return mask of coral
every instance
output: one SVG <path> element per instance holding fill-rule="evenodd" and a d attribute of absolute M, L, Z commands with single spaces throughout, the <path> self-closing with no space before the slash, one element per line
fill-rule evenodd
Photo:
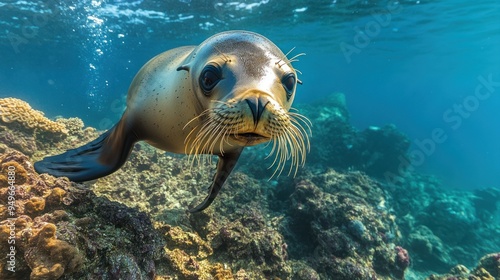
<path fill-rule="evenodd" d="M 42 112 L 32 109 L 30 105 L 24 101 L 14 98 L 4 98 L 0 100 L 0 119 L 5 123 L 11 123 L 15 122 L 29 129 L 39 129 L 50 132 L 54 133 L 67 134 L 68 132 L 64 124 L 52 121 L 46 118 Z"/>
<path fill-rule="evenodd" d="M 407 250 L 397 245 L 395 249 L 397 253 L 396 256 L 396 264 L 400 267 L 404 269 L 406 269 L 410 264 L 410 258 Z"/>
<path fill-rule="evenodd" d="M 182 276 L 187 279 L 207 279 L 209 276 L 208 272 L 203 265 L 200 269 L 200 264 L 196 260 L 196 259 L 185 252 L 179 249 L 170 250 L 166 249 L 165 251 L 167 259 L 176 273 Z"/>
<path fill-rule="evenodd" d="M 61 124 L 65 127 L 68 132 L 68 134 L 79 134 L 83 133 L 84 123 L 81 119 L 77 118 L 68 118 L 66 119 L 62 118 L 58 118 L 56 122 Z"/>
<path fill-rule="evenodd" d="M 0 166 L 0 188 L 8 187 L 8 175 L 9 171 L 13 171 L 15 173 L 15 177 L 14 180 L 16 184 L 25 184 L 27 180 L 28 176 L 26 171 L 22 165 L 13 160 L 9 159 L 3 159 L 2 162 L 3 162 Z"/>
<path fill-rule="evenodd" d="M 477 272 L 479 270 L 483 270 L 487 272 L 495 279 L 499 279 L 500 277 L 500 252 L 496 253 L 489 254 L 481 258 L 477 267 L 473 273 Z"/>
<path fill-rule="evenodd" d="M 29 278 L 34 280 L 41 279 L 57 279 L 63 275 L 63 273 L 70 273 L 77 270 L 82 266 L 83 260 L 77 249 L 66 242 L 57 239 L 55 235 L 56 233 L 56 226 L 52 224 L 47 223 L 29 239 L 29 247 L 24 253 L 26 261 L 32 270 Z"/>
<path fill-rule="evenodd" d="M 388 190 L 392 197 L 391 201 L 395 211 L 399 217 L 397 221 L 402 234 L 404 236 L 402 245 L 407 249 L 412 257 L 412 269 L 419 271 L 428 271 L 436 273 L 445 273 L 458 264 L 472 267 L 479 258 L 487 253 L 498 250 L 500 225 L 495 218 L 498 214 L 497 205 L 498 198 L 494 195 L 499 191 L 491 189 L 468 191 L 449 190 L 433 177 L 413 174 L 408 176 L 398 184 L 388 186 Z"/>
<path fill-rule="evenodd" d="M 180 227 L 172 227 L 165 225 L 166 232 L 165 234 L 167 247 L 173 248 L 174 247 L 181 249 L 188 253 L 192 256 L 196 256 L 198 258 L 205 258 L 213 253 L 212 249 L 207 242 L 200 238 L 198 235 L 191 233 L 183 231 Z"/>
<path fill-rule="evenodd" d="M 302 244 L 290 251 L 291 257 L 306 260 L 308 265 L 318 272 L 321 278 L 344 279 L 365 279 L 375 277 L 379 279 L 403 279 L 405 270 L 408 266 L 401 257 L 410 258 L 403 248 L 394 246 L 394 238 L 389 240 L 385 237 L 390 233 L 395 231 L 396 226 L 391 215 L 382 209 L 377 210 L 376 207 L 385 201 L 377 183 L 365 177 L 360 173 L 351 173 L 347 175 L 341 175 L 332 170 L 326 174 L 317 175 L 306 179 L 298 178 L 293 191 L 289 196 L 287 204 L 287 239 L 292 240 L 294 244 Z M 349 191 L 343 191 L 344 185 L 348 182 L 355 182 L 358 186 Z M 314 182 L 329 182 L 323 183 L 324 189 L 320 189 Z M 365 199 L 365 190 L 375 195 Z"/>
<path fill-rule="evenodd" d="M 16 129 L 9 128 L 5 126 L 0 123 L 0 143 L 8 143 L 9 148 L 15 149 L 25 154 L 29 155 L 33 155 L 37 151 L 37 147 L 34 135 L 34 132 L 29 133 Z"/>
<path fill-rule="evenodd" d="M 414 228 L 412 232 L 408 235 L 407 240 L 408 245 L 415 254 L 420 258 L 427 260 L 424 266 L 428 269 L 435 270 L 445 266 L 451 263 L 451 257 L 444 246 L 442 241 L 439 237 L 435 236 L 433 232 L 427 227 L 422 225 Z M 418 267 L 420 264 L 414 264 Z"/>
<path fill-rule="evenodd" d="M 77 184 L 45 174 L 39 175 L 32 168 L 32 161 L 83 144 L 99 135 L 94 128 L 85 128 L 82 120 L 59 118 L 56 123 L 66 126 L 67 134 L 26 127 L 18 121 L 0 124 L 0 255 L 9 257 L 8 239 L 16 241 L 16 274 L 9 274 L 6 261 L 0 262 L 0 279 L 52 278 L 76 279 L 382 279 L 425 278 L 424 273 L 444 273 L 452 268 L 448 275 L 432 275 L 430 279 L 498 279 L 498 253 L 485 256 L 474 269 L 468 270 L 479 257 L 498 248 L 499 191 L 495 188 L 470 192 L 443 191 L 437 179 L 417 174 L 401 165 L 409 142 L 394 126 L 372 127 L 360 132 L 350 125 L 344 95 L 336 94 L 320 104 L 302 106 L 302 112 L 314 122 L 311 154 L 305 168 L 300 170 L 295 178 L 283 176 L 268 180 L 273 171 L 266 169 L 265 147 L 247 147 L 239 165 L 211 207 L 200 213 L 190 213 L 185 210 L 204 198 L 215 168 L 214 162 L 197 164 L 192 169 L 187 158 L 162 152 L 144 144 L 136 144 L 129 160 L 120 170 L 96 181 Z M 9 213 L 9 167 L 16 169 L 14 213 Z M 384 179 L 387 171 L 401 177 L 388 183 L 372 178 Z"/>
<path fill-rule="evenodd" d="M 2 220 L 0 223 L 0 254 L 6 256 L 12 250 L 8 245 L 9 238 L 14 238 L 16 256 L 15 275 L 6 269 L 7 262 L 0 262 L 0 278 L 5 279 L 16 277 L 35 279 L 57 279 L 61 277 L 73 277 L 78 280 L 83 277 L 96 278 L 119 279 L 134 277 L 151 278 L 155 275 L 154 259 L 158 257 L 162 244 L 148 218 L 143 214 L 121 205 L 93 195 L 90 191 L 80 188 L 65 179 L 36 174 L 29 159 L 18 152 L 12 151 L 0 155 L 0 166 L 15 166 L 16 173 L 15 188 L 15 210 L 11 215 L 7 207 L 0 207 Z M 1 178 L 0 203 L 5 205 L 8 189 L 5 176 Z M 101 256 L 95 259 L 95 255 Z"/>
<path fill-rule="evenodd" d="M 457 280 L 493 280 L 500 279 L 500 253 L 493 253 L 482 257 L 479 261 L 478 265 L 474 269 L 468 270 L 464 265 L 458 265 L 450 270 L 448 274 L 439 275 L 433 274 L 428 277 L 427 280 L 448 280 L 452 279 Z"/>
<path fill-rule="evenodd" d="M 183 231 L 180 227 L 171 227 L 167 225 L 162 225 L 160 228 L 161 231 L 165 231 L 166 242 L 165 251 L 166 257 L 171 267 L 176 273 L 186 279 L 234 279 L 231 270 L 226 268 L 221 264 L 216 262 L 212 263 L 206 260 L 206 258 L 214 253 L 208 243 L 195 234 Z"/>
<path fill-rule="evenodd" d="M 67 192 L 63 189 L 58 187 L 54 187 L 56 188 L 51 189 L 46 196 L 45 199 L 46 200 L 48 205 L 54 206 L 58 206 L 62 204 L 64 202 Z"/>
<path fill-rule="evenodd" d="M 297 280 L 317 280 L 321 279 L 319 275 L 315 270 L 308 266 L 302 263 L 298 263 L 294 266 L 296 271 L 292 279 Z"/>
<path fill-rule="evenodd" d="M 43 211 L 45 207 L 45 199 L 40 197 L 31 197 L 30 200 L 25 203 L 24 207 L 27 214 L 34 214 L 34 213 Z"/>

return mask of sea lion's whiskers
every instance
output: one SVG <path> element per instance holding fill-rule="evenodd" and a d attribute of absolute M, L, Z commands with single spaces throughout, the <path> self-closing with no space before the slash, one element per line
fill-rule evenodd
<path fill-rule="evenodd" d="M 292 162 L 288 175 L 290 175 L 293 168 L 294 166 L 295 168 L 294 177 L 295 177 L 298 171 L 298 167 L 304 164 L 305 162 L 305 148 L 306 148 L 303 140 L 300 131 L 297 130 L 296 127 L 291 127 L 288 129 L 292 132 L 290 134 L 293 142 L 294 142 L 295 147 L 292 151 L 291 158 L 292 158 Z"/>
<path fill-rule="evenodd" d="M 187 136 L 185 140 L 186 146 L 185 144 L 186 153 L 188 156 L 188 160 L 190 163 L 190 167 L 192 168 L 195 161 L 200 165 L 202 155 L 203 155 L 206 148 L 201 145 L 204 141 L 207 136 L 210 137 L 210 132 L 214 129 L 213 126 L 214 121 L 211 116 L 213 109 L 207 109 L 197 116 L 188 122 L 184 128 L 185 129 L 189 123 L 202 117 L 206 117 L 206 119 L 192 129 Z M 194 134 L 197 130 L 198 132 L 196 135 Z"/>
<path fill-rule="evenodd" d="M 213 147 L 209 146 L 214 140 L 214 136 L 215 138 L 218 136 L 219 124 L 213 124 L 215 123 L 212 119 L 209 124 L 202 130 L 201 129 L 196 139 L 199 143 L 199 146 L 201 146 L 200 153 L 207 153 L 213 151 Z"/>
<path fill-rule="evenodd" d="M 284 169 L 288 156 L 288 147 L 287 143 L 286 134 L 282 134 L 277 138 L 278 142 L 278 148 L 276 156 L 277 162 L 276 168 L 274 172 L 271 177 L 271 178 L 275 176 L 275 175 L 280 176 Z"/>
<path fill-rule="evenodd" d="M 183 130 L 193 122 L 196 121 L 196 120 L 208 115 L 212 109 L 208 108 L 210 109 L 206 109 L 198 115 L 194 117 L 183 126 Z"/>
<path fill-rule="evenodd" d="M 273 136 L 273 147 L 270 153 L 269 153 L 268 157 L 272 155 L 274 152 L 274 159 L 270 166 L 267 168 L 269 169 L 273 168 L 274 165 L 275 169 L 275 170 L 269 179 L 273 178 L 276 174 L 281 168 L 282 162 L 286 161 L 286 159 L 284 159 L 283 142 L 283 137 L 284 137 L 282 133 Z"/>
<path fill-rule="evenodd" d="M 293 132 L 294 137 L 296 142 L 297 149 L 294 151 L 296 152 L 295 156 L 297 160 L 297 164 L 303 166 L 305 163 L 306 157 L 306 153 L 309 152 L 310 148 L 310 142 L 308 137 L 303 128 L 299 129 L 295 126 L 294 126 L 290 128 Z"/>
<path fill-rule="evenodd" d="M 286 129 L 290 131 L 289 135 L 291 142 L 290 157 L 291 161 L 290 168 L 288 174 L 289 176 L 295 166 L 295 171 L 294 176 L 296 176 L 296 174 L 300 165 L 300 159 L 301 159 L 300 155 L 304 149 L 302 148 L 304 148 L 301 144 L 300 137 L 300 133 L 298 133 L 296 127 L 292 126 L 291 126 Z"/>
<path fill-rule="evenodd" d="M 286 57 L 297 47 L 292 47 L 285 55 L 284 53 L 284 58 L 288 58 Z"/>
<path fill-rule="evenodd" d="M 221 51 L 220 50 L 217 46 L 214 46 L 215 50 L 223 57 L 223 59 L 227 64 L 227 62 L 231 62 L 231 61 L 227 55 L 226 55 Z"/>
<path fill-rule="evenodd" d="M 307 135 L 306 130 L 302 124 L 302 123 L 295 119 L 291 120 L 293 128 L 291 126 L 292 131 L 299 141 L 303 150 L 308 152 L 310 149 L 310 143 L 309 138 Z M 307 130 L 309 131 L 309 135 L 312 135 L 311 131 L 310 126 L 306 123 Z"/>
<path fill-rule="evenodd" d="M 213 145 L 211 145 L 212 142 L 217 140 L 213 138 L 219 134 L 220 128 L 216 125 L 214 125 L 214 121 L 210 120 L 199 132 L 195 140 L 196 152 L 195 150 L 194 155 L 213 154 Z M 211 165 L 212 161 L 212 157 L 210 157 L 209 162 Z"/>
<path fill-rule="evenodd" d="M 310 143 L 308 135 L 312 135 L 312 128 L 311 130 L 312 123 L 307 117 L 301 114 L 293 112 L 289 112 L 290 119 L 291 121 L 294 125 L 298 126 L 298 130 L 300 133 L 302 137 L 301 138 L 306 142 L 307 146 L 307 151 L 311 150 L 310 149 Z"/>
<path fill-rule="evenodd" d="M 196 138 L 193 139 L 194 133 L 200 126 L 200 124 L 198 124 L 190 131 L 184 140 L 185 155 L 186 154 L 188 154 L 188 162 L 191 162 L 190 167 L 191 169 L 194 162 L 196 160 L 197 160 L 199 164 L 200 160 L 198 156 L 198 151 L 196 143 L 195 145 Z M 202 112 L 202 113 L 195 117 L 190 120 L 183 128 L 184 129 L 190 124 L 195 121 L 209 115 L 211 109 L 207 109 Z M 201 126 L 204 126 L 208 123 L 201 120 Z"/>
<path fill-rule="evenodd" d="M 296 176 L 299 167 L 305 165 L 306 154 L 310 149 L 310 143 L 308 135 L 312 134 L 311 129 L 312 124 L 308 118 L 298 113 L 296 109 L 292 109 L 297 112 L 288 112 L 285 116 L 286 121 L 278 121 L 274 124 L 277 125 L 271 133 L 272 142 L 273 142 L 271 150 L 266 157 L 267 159 L 272 155 L 274 155 L 273 163 L 268 167 L 275 169 L 270 179 L 277 175 L 278 176 L 282 174 L 286 166 L 286 162 L 290 160 L 288 175 L 292 173 Z"/>
<path fill-rule="evenodd" d="M 292 49 L 287 52 L 287 53 L 283 55 L 283 57 L 278 60 L 275 64 L 278 65 L 279 69 L 280 68 L 285 64 L 287 63 L 283 61 L 286 59 L 287 59 L 288 54 L 290 54 L 295 48 L 294 46 Z M 283 62 L 283 64 L 279 64 L 282 62 Z"/>
<path fill-rule="evenodd" d="M 226 125 L 222 126 L 219 122 L 214 128 L 211 133 L 212 134 L 210 138 L 208 139 L 207 140 L 205 145 L 207 146 L 208 151 L 213 154 L 214 149 L 217 142 L 220 141 L 223 136 L 224 132 L 224 126 Z"/>
<path fill-rule="evenodd" d="M 301 114 L 293 112 L 290 112 L 288 113 L 292 120 L 299 120 L 305 124 L 308 129 L 308 130 L 311 135 L 311 130 L 312 122 L 305 116 Z"/>
<path fill-rule="evenodd" d="M 289 144 L 288 146 L 289 140 L 289 135 L 285 133 L 282 133 L 278 139 L 279 147 L 278 151 L 277 158 L 278 159 L 276 169 L 272 176 L 276 175 L 277 172 L 277 176 L 280 176 L 283 171 L 287 161 L 290 157 L 289 153 Z"/>
<path fill-rule="evenodd" d="M 232 146 L 229 140 L 230 135 L 236 131 L 235 121 L 231 122 L 227 117 L 227 113 L 221 107 L 218 107 L 208 110 L 204 113 L 207 117 L 203 124 L 196 126 L 189 134 L 188 144 L 190 143 L 190 153 L 193 157 L 192 163 L 195 159 L 199 161 L 199 155 L 208 153 L 213 155 L 217 143 L 219 143 L 218 147 L 222 156 L 224 153 L 224 144 Z M 226 107 L 232 107 L 231 103 L 219 101 Z M 195 130 L 199 131 L 194 135 Z M 211 163 L 211 157 L 209 161 Z"/>
<path fill-rule="evenodd" d="M 220 144 L 221 153 L 223 153 L 223 145 L 224 143 L 228 145 L 229 146 L 233 146 L 233 144 L 229 142 L 229 137 L 235 133 L 236 131 L 236 127 L 237 126 L 231 125 L 230 129 L 226 130 L 223 138 Z"/>
<path fill-rule="evenodd" d="M 290 64 L 291 63 L 299 61 L 298 58 L 298 57 L 306 55 L 305 53 L 300 53 L 296 55 L 289 59 Z"/>
<path fill-rule="evenodd" d="M 204 131 L 209 128 L 211 124 L 211 120 L 207 120 L 200 125 L 198 125 L 192 129 L 188 136 L 191 139 L 193 137 L 195 138 L 189 141 L 191 149 L 190 150 L 190 154 L 198 154 L 200 140 L 199 138 L 204 136 L 205 135 Z M 192 133 L 198 129 L 198 133 L 195 135 Z"/>

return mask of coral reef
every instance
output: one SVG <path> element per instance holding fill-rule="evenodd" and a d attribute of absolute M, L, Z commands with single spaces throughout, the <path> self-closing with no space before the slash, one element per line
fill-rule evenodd
<path fill-rule="evenodd" d="M 56 121 L 49 120 L 44 116 L 42 112 L 32 109 L 29 104 L 21 100 L 13 98 L 0 99 L 0 143 L 6 143 L 9 147 L 32 157 L 33 160 L 37 160 L 46 155 L 59 153 L 67 149 L 73 148 L 83 142 L 87 142 L 97 137 L 98 134 L 94 128 L 83 128 L 83 123 L 80 119 L 76 118 L 65 119 L 61 118 Z"/>
<path fill-rule="evenodd" d="M 61 123 L 52 121 L 46 118 L 42 112 L 32 109 L 28 103 L 19 99 L 13 98 L 4 98 L 0 100 L 0 119 L 5 123 L 12 123 L 14 122 L 28 129 L 39 129 L 56 134 L 67 134 L 68 132 L 65 125 Z"/>
<path fill-rule="evenodd" d="M 329 169 L 327 173 L 314 176 L 305 176 L 297 179 L 295 185 L 278 185 L 277 195 L 276 199 L 285 199 L 286 222 L 284 226 L 286 230 L 288 239 L 293 240 L 295 244 L 302 244 L 290 249 L 290 256 L 295 258 L 304 259 L 308 265 L 317 271 L 322 278 L 341 279 L 366 279 L 370 278 L 385 279 L 403 279 L 405 270 L 409 264 L 409 257 L 407 253 L 402 247 L 398 246 L 397 229 L 393 216 L 384 208 L 385 196 L 379 184 L 360 172 L 341 174 Z M 289 191 L 279 188 L 293 188 L 291 195 L 283 196 Z M 322 188 L 317 187 L 321 184 Z"/>
<path fill-rule="evenodd" d="M 79 279 L 83 277 L 110 279 L 133 277 L 152 277 L 155 273 L 154 259 L 162 247 L 157 234 L 149 220 L 145 215 L 119 204 L 95 196 L 88 190 L 82 189 L 75 184 L 63 179 L 58 179 L 45 175 L 37 176 L 28 157 L 16 151 L 9 151 L 0 155 L 0 163 L 3 175 L 0 179 L 0 191 L 1 215 L 3 219 L 0 223 L 0 255 L 5 256 L 0 264 L 0 279 L 57 279 L 64 276 Z M 8 267 L 9 253 L 14 254 L 12 270 Z M 14 177 L 5 176 L 7 170 L 16 172 Z M 14 193 L 9 193 L 9 186 L 14 186 Z M 130 264 L 135 264 L 136 269 L 131 268 Z"/>
<path fill-rule="evenodd" d="M 500 279 L 500 253 L 493 253 L 485 256 L 480 259 L 478 265 L 474 269 L 470 270 L 462 265 L 458 265 L 452 268 L 447 274 L 441 275 L 435 275 L 433 274 L 426 278 L 428 280 L 451 280 L 449 279 L 458 280 L 493 280 Z"/>
<path fill-rule="evenodd" d="M 215 164 L 210 161 L 192 165 L 186 157 L 165 153 L 142 143 L 136 144 L 126 164 L 119 171 L 98 180 L 81 184 L 35 172 L 32 166 L 33 161 L 83 144 L 97 137 L 99 132 L 92 128 L 85 128 L 80 118 L 58 119 L 57 123 L 65 125 L 66 134 L 37 128 L 27 128 L 15 122 L 10 123 L 0 122 L 0 251 L 3 257 L 0 266 L 1 279 L 318 279 L 402 279 L 414 276 L 420 279 L 499 279 L 498 253 L 485 256 L 474 269 L 469 270 L 481 256 L 498 250 L 500 226 L 498 222 L 500 203 L 500 191 L 492 188 L 470 192 L 446 191 L 431 177 L 418 175 L 412 170 L 400 174 L 400 158 L 404 157 L 409 144 L 408 139 L 392 126 L 372 127 L 360 132 L 351 126 L 343 94 L 337 94 L 321 104 L 303 106 L 303 111 L 314 123 L 311 154 L 306 165 L 295 178 L 284 176 L 269 179 L 273 170 L 266 169 L 266 149 L 261 147 L 246 148 L 237 168 L 211 207 L 200 213 L 190 214 L 187 209 L 203 199 L 212 178 Z M 398 172 L 401 178 L 392 182 L 382 180 L 387 172 Z M 15 273 L 9 271 L 9 254 L 15 254 Z M 15 170 L 15 190 L 12 197 L 12 170 Z M 15 240 L 15 251 L 11 250 L 9 240 Z"/>
<path fill-rule="evenodd" d="M 82 258 L 77 249 L 66 242 L 57 239 L 55 235 L 56 231 L 56 225 L 49 223 L 47 223 L 37 231 L 33 232 L 29 240 L 24 256 L 27 263 L 31 270 L 30 279 L 57 279 L 65 273 L 69 274 L 80 269 L 83 262 Z"/>
<path fill-rule="evenodd" d="M 311 141 L 312 149 L 307 161 L 327 167 L 345 171 L 352 170 L 358 170 L 379 178 L 384 178 L 389 174 L 399 174 L 401 167 L 401 159 L 406 158 L 406 154 L 410 146 L 409 140 L 405 135 L 398 131 L 394 125 L 388 125 L 381 127 L 372 126 L 360 132 L 350 125 L 344 94 L 336 93 L 329 96 L 319 104 L 304 105 L 299 109 L 310 118 L 313 124 L 313 137 Z M 402 166 L 403 171 L 407 166 Z"/>
<path fill-rule="evenodd" d="M 391 202 L 399 218 L 397 222 L 403 236 L 403 245 L 410 253 L 414 261 L 412 266 L 415 270 L 439 273 L 445 273 L 458 264 L 472 267 L 479 258 L 487 253 L 497 251 L 500 245 L 500 225 L 498 221 L 500 198 L 498 189 L 479 189 L 472 192 L 447 190 L 436 180 L 432 177 L 413 174 L 406 177 L 395 185 L 387 185 L 387 189 L 391 194 Z"/>

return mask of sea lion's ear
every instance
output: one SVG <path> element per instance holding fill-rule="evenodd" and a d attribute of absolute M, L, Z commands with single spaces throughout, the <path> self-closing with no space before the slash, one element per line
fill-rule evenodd
<path fill-rule="evenodd" d="M 190 68 L 190 66 L 188 65 L 182 65 L 178 67 L 177 70 L 178 71 L 184 70 L 188 72 L 189 72 Z"/>
<path fill-rule="evenodd" d="M 304 83 L 300 80 L 298 79 L 297 79 L 297 83 L 301 85 Z"/>

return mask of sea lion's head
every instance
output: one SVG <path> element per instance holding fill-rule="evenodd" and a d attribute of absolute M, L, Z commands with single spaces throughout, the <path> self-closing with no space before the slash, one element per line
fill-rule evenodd
<path fill-rule="evenodd" d="M 193 83 L 193 88 L 200 104 L 200 113 L 192 120 L 200 122 L 191 132 L 186 140 L 187 154 L 205 154 L 224 153 L 225 148 L 237 146 L 250 146 L 266 142 L 273 141 L 272 153 L 275 153 L 276 170 L 281 172 L 287 159 L 292 159 L 292 167 L 304 164 L 305 154 L 309 147 L 308 132 L 309 120 L 296 112 L 290 112 L 299 80 L 296 71 L 287 57 L 276 45 L 262 35 L 245 31 L 231 31 L 218 34 L 209 38 L 193 51 L 187 64 L 178 69 L 188 70 Z"/>

